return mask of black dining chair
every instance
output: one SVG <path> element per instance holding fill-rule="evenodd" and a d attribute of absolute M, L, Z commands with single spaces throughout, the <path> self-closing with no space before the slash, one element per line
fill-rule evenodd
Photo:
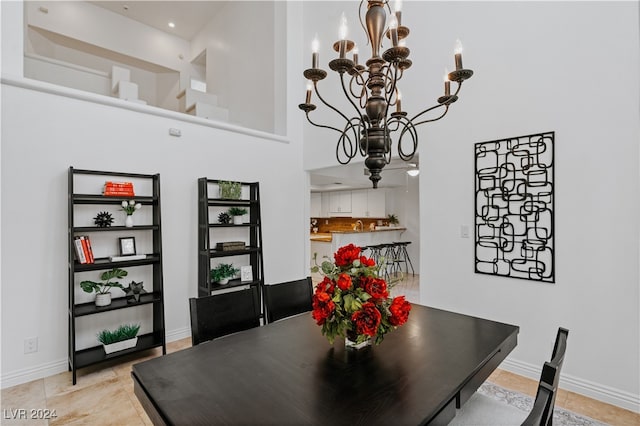
<path fill-rule="evenodd" d="M 192 346 L 229 334 L 260 326 L 260 306 L 258 296 L 257 287 L 251 287 L 226 293 L 194 298 L 189 298 L 191 324 Z"/>
<path fill-rule="evenodd" d="M 557 333 L 551 360 L 544 363 L 539 381 L 535 399 L 531 410 L 527 413 L 519 409 L 495 400 L 489 396 L 476 392 L 462 408 L 457 411 L 456 416 L 449 426 L 476 426 L 502 424 L 508 424 L 526 426 L 552 426 L 552 421 L 556 397 L 559 385 L 560 373 L 566 351 L 568 330 L 564 328 L 559 328 Z"/>
<path fill-rule="evenodd" d="M 303 279 L 269 285 L 265 285 L 263 289 L 265 300 L 267 321 L 270 323 L 281 319 L 287 317 L 312 310 L 312 301 L 313 289 L 311 277 L 307 277 Z"/>

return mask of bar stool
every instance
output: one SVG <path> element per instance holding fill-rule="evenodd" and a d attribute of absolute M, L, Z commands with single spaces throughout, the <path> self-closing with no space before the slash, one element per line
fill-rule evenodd
<path fill-rule="evenodd" d="M 369 257 L 374 260 L 379 267 L 379 271 L 382 271 L 385 267 L 380 263 L 384 261 L 383 256 L 383 254 L 384 244 L 376 244 L 378 245 L 373 245 L 367 246 L 367 248 L 370 252 L 371 253 Z"/>
<path fill-rule="evenodd" d="M 408 274 L 408 270 L 409 266 L 411 267 L 412 275 L 415 275 L 415 272 L 407 250 L 407 246 L 412 243 L 409 241 L 402 241 L 400 242 L 395 242 L 396 248 L 396 256 L 398 267 L 400 267 L 400 263 L 404 263 L 405 267 L 405 273 Z"/>
<path fill-rule="evenodd" d="M 387 243 L 383 245 L 384 255 L 383 255 L 385 262 L 385 277 L 388 279 L 392 274 L 395 278 L 401 270 L 398 263 L 398 257 L 395 243 Z"/>

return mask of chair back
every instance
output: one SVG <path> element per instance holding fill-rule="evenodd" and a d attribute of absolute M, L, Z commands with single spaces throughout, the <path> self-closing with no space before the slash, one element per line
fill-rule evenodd
<path fill-rule="evenodd" d="M 192 340 L 192 346 L 229 334 L 255 327 L 260 326 L 260 313 L 257 287 L 251 286 L 251 288 L 189 299 L 190 309 Z"/>
<path fill-rule="evenodd" d="M 270 323 L 278 320 L 287 317 L 312 310 L 312 301 L 313 289 L 311 277 L 307 277 L 303 279 L 265 286 L 263 288 L 265 300 L 267 321 Z"/>
<path fill-rule="evenodd" d="M 559 368 L 555 365 L 549 362 L 545 362 L 542 370 L 541 377 L 532 409 L 521 426 L 551 426 L 555 402 L 555 397 L 557 393 L 559 376 Z"/>
<path fill-rule="evenodd" d="M 557 334 L 552 354 L 551 363 L 557 365 L 560 369 L 564 360 L 566 350 L 567 340 L 569 330 L 561 327 L 557 330 Z"/>

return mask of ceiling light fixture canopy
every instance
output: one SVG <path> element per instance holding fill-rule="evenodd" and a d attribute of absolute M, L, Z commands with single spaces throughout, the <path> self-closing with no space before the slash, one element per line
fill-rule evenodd
<path fill-rule="evenodd" d="M 332 45 L 339 57 L 329 61 L 329 68 L 338 73 L 344 94 L 355 111 L 355 115 L 341 111 L 327 102 L 318 91 L 318 82 L 327 77 L 327 72 L 319 67 L 319 43 L 316 37 L 312 43 L 312 67 L 304 71 L 304 77 L 308 80 L 305 103 L 298 105 L 312 125 L 333 130 L 339 133 L 336 151 L 337 160 L 341 164 L 347 164 L 359 153 L 365 158 L 365 165 L 370 172 L 370 179 L 376 189 L 381 178 L 381 171 L 391 160 L 391 133 L 398 132 L 397 148 L 398 156 L 404 161 L 411 161 L 418 147 L 418 137 L 416 126 L 441 119 L 446 115 L 451 104 L 457 101 L 462 82 L 473 75 L 473 71 L 462 67 L 462 44 L 457 41 L 454 57 L 455 71 L 445 72 L 444 95 L 439 97 L 436 104 L 408 118 L 408 113 L 402 109 L 402 96 L 398 84 L 404 73 L 412 64 L 405 41 L 410 31 L 402 23 L 401 0 L 395 0 L 395 13 L 391 13 L 388 0 L 369 0 L 363 24 L 362 16 L 364 0 L 361 0 L 359 10 L 361 24 L 367 36 L 372 49 L 371 58 L 366 61 L 366 66 L 359 64 L 357 44 L 347 38 L 348 33 L 346 16 L 342 15 L 338 41 Z M 308 114 L 317 108 L 312 102 L 312 91 L 323 104 L 337 113 L 344 120 L 342 129 L 313 122 Z M 380 55 L 385 34 L 392 45 Z M 424 115 L 440 108 L 440 114 L 428 119 Z M 452 95 L 450 85 L 452 81 L 458 84 Z M 353 59 L 346 58 L 348 52 L 353 52 Z M 388 25 L 385 5 L 389 12 L 390 16 Z"/>

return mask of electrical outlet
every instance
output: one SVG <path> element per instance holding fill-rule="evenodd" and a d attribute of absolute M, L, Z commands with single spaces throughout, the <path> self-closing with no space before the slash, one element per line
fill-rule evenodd
<path fill-rule="evenodd" d="M 34 353 L 38 351 L 38 338 L 36 337 L 32 337 L 34 338 L 29 338 L 24 340 L 24 352 L 25 354 Z"/>
<path fill-rule="evenodd" d="M 463 238 L 469 238 L 469 226 L 467 225 L 461 225 L 460 228 L 460 237 Z"/>

